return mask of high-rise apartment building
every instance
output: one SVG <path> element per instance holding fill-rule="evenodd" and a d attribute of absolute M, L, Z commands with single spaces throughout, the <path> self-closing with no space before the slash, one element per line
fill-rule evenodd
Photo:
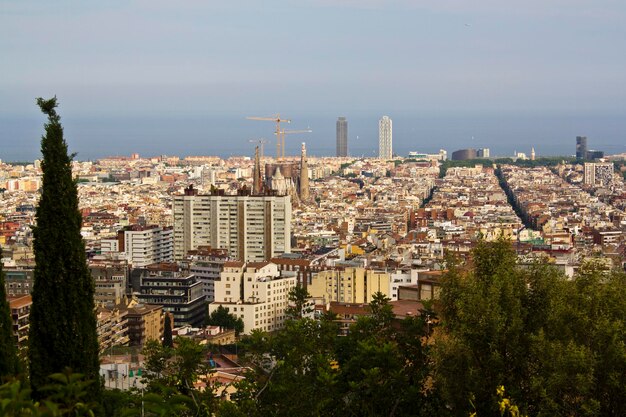
<path fill-rule="evenodd" d="M 596 187 L 609 187 L 613 185 L 614 179 L 614 165 L 611 161 L 610 163 L 584 163 L 584 184 Z"/>
<path fill-rule="evenodd" d="M 393 157 L 392 144 L 392 120 L 387 116 L 383 116 L 379 121 L 379 159 L 390 159 Z"/>
<path fill-rule="evenodd" d="M 347 121 L 345 117 L 338 117 L 336 124 L 336 157 L 348 157 L 348 125 Z"/>
<path fill-rule="evenodd" d="M 579 159 L 586 159 L 587 157 L 587 137 L 585 136 L 577 136 L 576 139 L 576 158 Z"/>
<path fill-rule="evenodd" d="M 289 196 L 264 195 L 250 195 L 249 190 L 242 190 L 236 195 L 226 195 L 221 191 L 208 195 L 199 195 L 191 186 L 185 190 L 185 195 L 174 196 L 174 252 L 176 260 L 181 260 L 189 250 L 194 250 L 201 246 L 209 245 L 214 248 L 227 249 L 230 257 L 244 261 L 264 261 L 291 251 L 291 200 Z"/>
<path fill-rule="evenodd" d="M 156 225 L 146 226 L 133 225 L 126 227 L 118 232 L 119 250 L 124 251 L 129 262 L 135 267 L 143 267 L 153 263 L 168 262 L 173 262 L 173 230 L 170 226 L 164 228 Z"/>

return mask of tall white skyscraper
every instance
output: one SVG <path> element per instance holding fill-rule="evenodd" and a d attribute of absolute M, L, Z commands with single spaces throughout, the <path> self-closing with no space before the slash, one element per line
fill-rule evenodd
<path fill-rule="evenodd" d="M 392 120 L 387 116 L 383 116 L 379 121 L 379 159 L 391 159 L 393 155 L 392 148 Z"/>

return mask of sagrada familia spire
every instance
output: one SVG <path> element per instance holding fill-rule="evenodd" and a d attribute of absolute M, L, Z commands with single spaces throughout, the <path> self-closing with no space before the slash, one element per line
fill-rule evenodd
<path fill-rule="evenodd" d="M 255 151 L 255 158 L 253 176 L 253 195 L 261 194 L 262 190 L 262 184 L 261 169 L 259 152 L 259 148 L 260 147 L 256 146 Z"/>
<path fill-rule="evenodd" d="M 306 147 L 304 141 L 302 144 L 301 156 L 300 171 L 300 194 L 299 196 L 301 201 L 305 202 L 309 200 L 309 188 L 308 167 L 306 155 Z"/>

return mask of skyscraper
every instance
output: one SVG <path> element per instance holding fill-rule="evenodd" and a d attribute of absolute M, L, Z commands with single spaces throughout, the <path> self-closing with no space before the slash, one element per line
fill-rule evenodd
<path fill-rule="evenodd" d="M 336 123 L 336 157 L 348 157 L 348 126 L 347 121 L 345 117 L 339 117 Z"/>
<path fill-rule="evenodd" d="M 586 159 L 587 155 L 587 137 L 585 136 L 577 136 L 576 139 L 576 158 L 579 159 Z"/>
<path fill-rule="evenodd" d="M 379 159 L 391 159 L 393 155 L 392 148 L 392 120 L 387 116 L 383 116 L 379 121 Z"/>

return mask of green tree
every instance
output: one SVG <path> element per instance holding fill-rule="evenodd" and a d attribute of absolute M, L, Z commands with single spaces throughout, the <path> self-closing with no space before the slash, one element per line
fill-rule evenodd
<path fill-rule="evenodd" d="M 0 377 L 14 375 L 18 372 L 19 362 L 17 357 L 16 340 L 13 336 L 12 329 L 12 322 L 9 304 L 6 295 L 5 282 L 2 262 L 0 260 Z M 0 256 L 3 250 L 0 247 Z"/>
<path fill-rule="evenodd" d="M 164 326 L 163 341 L 162 343 L 164 347 L 173 348 L 172 327 L 171 319 L 169 314 L 166 314 L 165 317 Z"/>
<path fill-rule="evenodd" d="M 206 324 L 215 326 L 219 326 L 228 329 L 234 329 L 237 336 L 244 331 L 244 324 L 242 319 L 235 316 L 230 313 L 221 305 L 209 315 L 207 319 Z"/>
<path fill-rule="evenodd" d="M 451 406 L 454 415 L 467 416 L 472 409 L 470 399 L 480 415 L 495 415 L 499 412 L 495 406 L 498 402 L 496 394 L 498 386 L 505 385 L 515 400 L 521 397 L 528 370 L 530 350 L 530 340 L 527 285 L 526 275 L 515 266 L 516 256 L 509 242 L 503 239 L 494 243 L 480 241 L 472 253 L 473 268 L 467 272 L 459 270 L 452 262 L 449 273 L 444 277 L 441 301 L 441 323 L 445 337 L 438 337 L 436 348 L 436 381 L 446 402 Z"/>
<path fill-rule="evenodd" d="M 310 297 L 311 297 L 306 288 L 300 285 L 297 285 L 289 291 L 288 295 L 289 305 L 286 310 L 286 317 L 293 319 L 301 319 L 303 316 L 303 314 L 307 314 L 312 312 L 312 308 L 305 309 L 305 304 Z"/>
<path fill-rule="evenodd" d="M 78 207 L 77 185 L 72 176 L 71 157 L 68 153 L 60 118 L 55 109 L 57 105 L 56 97 L 46 101 L 40 98 L 36 100 L 42 112 L 49 117 L 45 127 L 46 132 L 41 141 L 43 178 L 41 195 L 36 214 L 37 225 L 33 228 L 35 264 L 29 339 L 30 380 L 34 398 L 42 398 L 42 388 L 48 383 L 48 375 L 63 372 L 67 367 L 94 381 L 99 381 L 99 365 L 94 298 L 94 283 L 86 263 L 85 247 L 80 233 L 82 219 Z M 89 388 L 88 401 L 99 399 L 100 383 L 92 383 Z"/>

